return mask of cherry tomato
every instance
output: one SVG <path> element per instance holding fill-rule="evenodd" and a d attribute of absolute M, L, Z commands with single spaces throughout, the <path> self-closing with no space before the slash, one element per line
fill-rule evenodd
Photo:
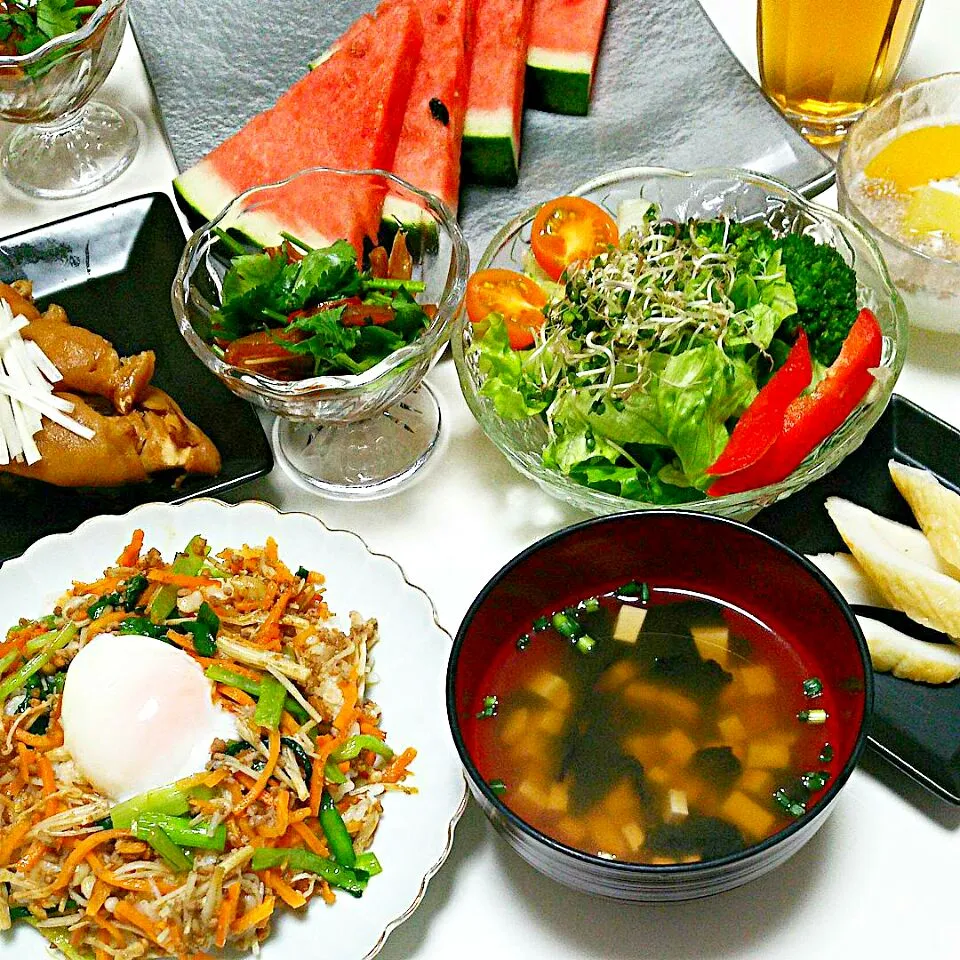
<path fill-rule="evenodd" d="M 565 268 L 575 261 L 589 258 L 605 251 L 608 246 L 617 245 L 619 234 L 616 223 L 602 208 L 584 198 L 565 196 L 547 202 L 540 209 L 533 223 L 531 241 L 533 253 L 538 263 L 553 280 L 559 280 Z"/>
<path fill-rule="evenodd" d="M 226 363 L 269 377 L 285 380 L 297 380 L 311 375 L 313 368 L 313 359 L 309 356 L 294 354 L 287 350 L 277 339 L 294 338 L 289 335 L 276 332 L 261 331 L 243 337 L 231 342 L 225 352 L 224 359 Z"/>
<path fill-rule="evenodd" d="M 547 303 L 547 296 L 538 284 L 523 274 L 505 269 L 488 269 L 476 272 L 467 283 L 466 304 L 468 316 L 471 322 L 478 323 L 487 319 L 491 313 L 498 313 L 504 320 L 511 347 L 515 349 L 525 349 L 534 343 L 534 331 L 541 326 L 544 320 L 542 309 Z"/>

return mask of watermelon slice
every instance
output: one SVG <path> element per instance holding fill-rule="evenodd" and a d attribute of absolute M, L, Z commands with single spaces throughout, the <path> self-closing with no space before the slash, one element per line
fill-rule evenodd
<path fill-rule="evenodd" d="M 429 0 L 418 8 L 423 20 L 424 38 L 420 63 L 410 95 L 392 170 L 398 176 L 440 198 L 455 212 L 458 207 L 461 152 L 470 64 L 468 54 L 472 41 L 472 0 Z M 384 208 L 384 219 L 394 219 L 408 231 L 422 220 L 423 215 L 419 207 L 396 196 L 388 196 Z"/>
<path fill-rule="evenodd" d="M 477 184 L 512 186 L 518 178 L 526 58 L 533 4 L 532 0 L 476 0 L 475 48 L 468 95 L 462 154 L 462 172 L 464 179 Z"/>
<path fill-rule="evenodd" d="M 535 0 L 527 59 L 526 90 L 526 105 L 531 108 L 562 114 L 587 115 L 599 47 L 605 24 L 608 0 Z"/>
<path fill-rule="evenodd" d="M 460 160 L 470 63 L 469 52 L 472 45 L 473 7 L 471 0 L 427 0 L 417 7 L 423 21 L 424 39 L 391 171 L 403 179 L 441 199 L 455 212 L 459 198 Z M 386 198 L 383 215 L 390 229 L 401 227 L 411 233 L 425 224 L 421 206 L 394 195 Z M 340 46 L 351 43 L 368 18 L 362 16 L 333 47 L 310 64 L 314 69 L 327 61 Z M 407 0 L 385 0 L 384 8 Z M 436 232 L 435 222 L 431 219 L 432 233 Z"/>
<path fill-rule="evenodd" d="M 325 63 L 297 82 L 272 108 L 260 114 L 173 183 L 177 194 L 186 208 L 209 220 L 243 190 L 283 179 L 308 167 L 320 165 L 351 169 L 391 167 L 423 38 L 420 17 L 409 3 L 392 3 L 366 20 L 349 44 L 341 45 Z M 285 230 L 319 247 L 344 237 L 360 249 L 364 236 L 375 237 L 380 227 L 383 188 L 331 178 L 325 185 L 310 179 L 262 201 L 255 218 L 244 220 L 252 239 L 267 245 L 278 242 L 280 230 Z"/>

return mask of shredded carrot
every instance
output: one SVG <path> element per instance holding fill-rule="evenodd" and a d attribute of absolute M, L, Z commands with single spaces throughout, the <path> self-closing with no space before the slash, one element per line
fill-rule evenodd
<path fill-rule="evenodd" d="M 207 773 L 202 780 L 202 784 L 207 787 L 212 788 L 216 787 L 226 779 L 228 775 L 228 771 L 222 768 L 217 770 Z"/>
<path fill-rule="evenodd" d="M 74 581 L 72 593 L 76 596 L 82 596 L 88 594 L 102 595 L 114 592 L 122 581 L 122 577 L 114 575 L 105 577 L 93 583 L 85 583 Z"/>
<path fill-rule="evenodd" d="M 30 771 L 34 758 L 33 752 L 23 743 L 18 743 L 17 747 L 20 775 L 25 782 L 30 781 Z"/>
<path fill-rule="evenodd" d="M 260 644 L 277 639 L 279 635 L 279 624 L 288 605 L 293 597 L 293 592 L 288 590 L 280 592 L 269 613 L 253 637 L 253 641 Z"/>
<path fill-rule="evenodd" d="M 110 887 L 106 882 L 99 878 L 97 878 L 85 911 L 87 916 L 92 917 L 97 915 L 110 895 Z"/>
<path fill-rule="evenodd" d="M 141 529 L 136 529 L 133 533 L 131 540 L 117 559 L 117 566 L 122 567 L 131 567 L 137 565 L 144 540 L 144 531 Z"/>
<path fill-rule="evenodd" d="M 16 868 L 17 872 L 27 876 L 37 865 L 49 849 L 45 844 L 40 841 L 34 841 L 28 853 L 17 863 Z"/>
<path fill-rule="evenodd" d="M 23 843 L 33 824 L 29 818 L 24 818 L 10 827 L 5 840 L 0 845 L 0 867 L 6 866 L 16 851 Z"/>
<path fill-rule="evenodd" d="M 155 885 L 162 895 L 176 889 L 176 885 L 163 881 L 151 881 L 120 876 L 107 869 L 104 863 L 96 855 L 91 853 L 85 859 L 96 877 L 113 887 L 131 892 L 146 893 L 152 893 Z"/>
<path fill-rule="evenodd" d="M 56 792 L 56 783 L 52 765 L 46 755 L 41 753 L 36 755 L 36 766 L 41 779 L 43 796 L 48 799 L 44 812 L 44 817 L 50 817 L 59 812 L 60 806 L 57 800 L 52 797 Z"/>
<path fill-rule="evenodd" d="M 79 948 L 85 935 L 85 930 L 81 927 L 77 927 L 72 932 L 69 939 L 71 946 L 75 949 Z"/>
<path fill-rule="evenodd" d="M 88 636 L 94 636 L 101 632 L 105 632 L 107 628 L 122 621 L 131 615 L 127 612 L 121 610 L 102 614 L 88 626 Z"/>
<path fill-rule="evenodd" d="M 280 734 L 278 730 L 270 731 L 269 740 L 269 752 L 267 761 L 256 782 L 234 810 L 235 813 L 239 813 L 246 809 L 253 801 L 257 799 L 266 787 L 276 767 L 280 753 Z"/>
<path fill-rule="evenodd" d="M 343 704 L 333 724 L 339 737 L 343 737 L 355 718 L 358 689 L 355 679 L 355 670 L 352 679 L 346 683 L 341 685 L 341 690 L 343 694 Z"/>
<path fill-rule="evenodd" d="M 388 783 L 395 783 L 402 779 L 406 774 L 409 764 L 414 760 L 417 755 L 417 751 L 413 748 L 407 748 L 391 762 L 381 779 L 381 782 Z"/>
<path fill-rule="evenodd" d="M 99 913 L 92 918 L 95 923 L 111 937 L 116 945 L 123 946 L 125 942 L 125 939 L 119 928 Z"/>
<path fill-rule="evenodd" d="M 114 909 L 114 915 L 119 919 L 140 930 L 155 944 L 163 948 L 160 938 L 162 928 L 140 910 L 125 900 L 120 899 Z"/>
<path fill-rule="evenodd" d="M 309 807 L 304 807 L 291 814 L 289 818 L 291 824 L 300 823 L 312 816 L 312 812 Z"/>
<path fill-rule="evenodd" d="M 322 899 L 329 905 L 334 905 L 336 898 L 328 882 L 324 880 L 325 881 L 321 881 L 320 890 Z"/>
<path fill-rule="evenodd" d="M 218 585 L 219 581 L 214 578 L 173 573 L 170 569 L 153 569 L 147 572 L 148 579 L 153 582 L 193 589 Z"/>
<path fill-rule="evenodd" d="M 110 955 L 106 951 L 99 947 L 94 947 L 94 956 L 95 960 L 110 960 Z"/>
<path fill-rule="evenodd" d="M 272 870 L 265 873 L 264 880 L 267 886 L 274 890 L 287 905 L 293 909 L 301 909 L 307 902 L 305 896 L 284 881 L 278 871 Z"/>
<path fill-rule="evenodd" d="M 309 571 L 306 583 L 314 585 L 321 585 L 326 582 L 323 574 L 313 571 Z"/>
<path fill-rule="evenodd" d="M 300 725 L 288 712 L 284 711 L 281 718 L 281 729 L 284 734 L 291 737 L 296 735 L 300 728 Z"/>
<path fill-rule="evenodd" d="M 253 697 L 238 688 L 227 685 L 218 685 L 218 690 L 220 695 L 242 706 L 253 706 L 256 702 Z"/>
<path fill-rule="evenodd" d="M 283 836 L 287 831 L 289 824 L 289 805 L 290 795 L 288 789 L 282 788 L 278 792 L 274 807 L 276 819 L 276 824 L 272 827 L 261 827 L 259 831 L 260 835 L 267 838 L 278 838 Z"/>
<path fill-rule="evenodd" d="M 333 737 L 325 737 L 322 744 L 319 737 L 316 743 L 317 757 L 314 759 L 310 785 L 310 808 L 313 816 L 318 816 L 325 779 L 324 769 L 328 757 L 336 742 Z"/>
<path fill-rule="evenodd" d="M 306 844 L 310 850 L 320 856 L 325 857 L 329 856 L 329 851 L 326 845 L 317 834 L 304 823 L 293 823 L 292 829 Z"/>
<path fill-rule="evenodd" d="M 18 728 L 15 735 L 17 740 L 37 750 L 45 751 L 55 749 L 63 745 L 63 729 L 59 724 L 51 724 L 46 735 L 35 735 Z"/>
<path fill-rule="evenodd" d="M 114 829 L 101 831 L 93 834 L 78 842 L 66 860 L 51 890 L 53 892 L 67 887 L 77 867 L 86 857 L 90 853 L 103 844 L 117 839 L 129 837 L 128 831 Z"/>
<path fill-rule="evenodd" d="M 232 932 L 237 935 L 241 935 L 249 930 L 261 926 L 272 916 L 275 908 L 276 898 L 268 895 L 263 902 L 249 911 L 233 923 Z"/>
<path fill-rule="evenodd" d="M 360 725 L 360 731 L 362 734 L 374 736 L 381 740 L 385 740 L 387 735 L 376 725 L 372 722 L 367 720 L 361 720 Z"/>
<path fill-rule="evenodd" d="M 228 933 L 235 917 L 241 889 L 240 881 L 236 881 L 228 887 L 219 911 L 215 942 L 218 948 L 223 948 L 226 943 Z"/>

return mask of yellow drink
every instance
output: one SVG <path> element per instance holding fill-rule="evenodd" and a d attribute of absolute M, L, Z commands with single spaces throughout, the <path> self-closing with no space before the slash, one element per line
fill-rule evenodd
<path fill-rule="evenodd" d="M 763 87 L 791 121 L 813 142 L 824 143 L 838 140 L 869 103 L 887 90 L 898 71 L 913 34 L 923 0 L 758 0 L 758 53 Z"/>

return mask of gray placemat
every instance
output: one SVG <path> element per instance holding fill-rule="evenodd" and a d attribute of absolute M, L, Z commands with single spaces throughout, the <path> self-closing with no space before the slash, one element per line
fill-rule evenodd
<path fill-rule="evenodd" d="M 520 184 L 514 188 L 466 187 L 461 195 L 461 223 L 470 242 L 474 263 L 493 232 L 515 213 L 609 170 L 639 164 L 660 164 L 681 168 L 723 165 L 745 166 L 777 176 L 812 196 L 832 183 L 832 162 L 798 135 L 771 105 L 716 32 L 697 0 L 611 0 L 589 117 L 563 117 L 535 111 L 525 111 Z M 335 41 L 355 18 L 375 7 L 373 0 L 130 0 L 134 30 L 152 81 L 175 156 L 182 170 L 190 166 L 257 113 L 270 105 L 307 70 L 308 61 Z"/>

